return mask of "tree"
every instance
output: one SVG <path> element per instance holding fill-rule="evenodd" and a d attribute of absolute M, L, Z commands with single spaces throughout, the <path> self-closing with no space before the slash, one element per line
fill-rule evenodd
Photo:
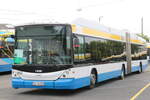
<path fill-rule="evenodd" d="M 150 37 L 149 37 L 146 35 L 142 33 L 138 34 L 137 35 L 145 40 L 147 41 L 145 42 L 150 42 Z"/>

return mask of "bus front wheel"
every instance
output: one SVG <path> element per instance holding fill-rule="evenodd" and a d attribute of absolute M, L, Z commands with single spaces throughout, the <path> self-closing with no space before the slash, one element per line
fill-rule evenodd
<path fill-rule="evenodd" d="M 93 69 L 90 75 L 90 84 L 89 88 L 91 89 L 95 87 L 96 81 L 97 77 L 96 79 L 97 75 L 96 77 L 96 71 L 94 70 Z"/>

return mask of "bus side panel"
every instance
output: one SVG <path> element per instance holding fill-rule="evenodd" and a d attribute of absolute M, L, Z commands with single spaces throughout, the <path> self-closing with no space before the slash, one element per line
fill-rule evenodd
<path fill-rule="evenodd" d="M 122 65 L 124 62 L 119 63 L 121 62 L 117 63 L 113 63 L 105 64 L 100 65 L 97 67 L 96 68 L 98 72 L 98 82 L 99 82 L 110 79 L 117 77 L 121 75 Z"/>
<path fill-rule="evenodd" d="M 90 72 L 92 67 L 91 66 L 88 66 L 84 67 L 77 67 L 70 69 L 75 72 L 74 77 L 75 75 L 75 80 L 73 84 L 76 85 L 74 87 L 75 89 L 87 86 L 91 85 L 90 84 Z"/>
<path fill-rule="evenodd" d="M 144 71 L 148 66 L 148 60 L 142 60 L 142 67 Z"/>
<path fill-rule="evenodd" d="M 0 72 L 2 72 L 11 71 L 13 62 L 13 59 L 11 58 L 1 58 L 0 61 Z"/>
<path fill-rule="evenodd" d="M 0 65 L 0 72 L 2 72 L 11 71 L 12 67 L 12 65 L 8 64 L 6 65 Z"/>
<path fill-rule="evenodd" d="M 96 68 L 98 76 L 97 81 L 99 82 L 110 79 L 120 76 L 121 74 L 122 65 L 124 62 L 119 63 L 121 62 L 117 63 L 111 63 L 107 64 L 95 65 L 83 67 L 79 67 L 73 68 L 70 70 L 75 71 L 75 80 L 76 80 L 74 84 L 76 84 L 76 87 L 74 88 L 78 88 L 90 85 L 90 78 L 91 70 L 94 68 Z"/>
<path fill-rule="evenodd" d="M 142 64 L 142 69 L 145 70 L 147 68 L 148 64 L 147 60 L 136 60 L 131 62 L 132 64 L 132 69 L 131 67 L 132 72 L 135 72 L 139 70 L 140 66 L 140 61 Z"/>

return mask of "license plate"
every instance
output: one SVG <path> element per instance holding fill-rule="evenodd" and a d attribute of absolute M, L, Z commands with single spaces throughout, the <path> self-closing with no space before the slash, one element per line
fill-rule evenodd
<path fill-rule="evenodd" d="M 44 86 L 44 82 L 33 82 L 32 85 L 35 86 Z"/>

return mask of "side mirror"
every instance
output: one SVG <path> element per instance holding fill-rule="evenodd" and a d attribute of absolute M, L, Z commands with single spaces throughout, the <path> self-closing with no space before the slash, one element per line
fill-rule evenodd
<path fill-rule="evenodd" d="M 74 45 L 78 45 L 79 43 L 79 39 L 77 38 L 75 38 L 73 39 Z"/>
<path fill-rule="evenodd" d="M 74 47 L 80 47 L 79 43 L 79 39 L 78 38 L 74 38 L 73 41 Z"/>
<path fill-rule="evenodd" d="M 14 39 L 15 37 L 15 35 L 10 35 L 10 37 Z"/>

